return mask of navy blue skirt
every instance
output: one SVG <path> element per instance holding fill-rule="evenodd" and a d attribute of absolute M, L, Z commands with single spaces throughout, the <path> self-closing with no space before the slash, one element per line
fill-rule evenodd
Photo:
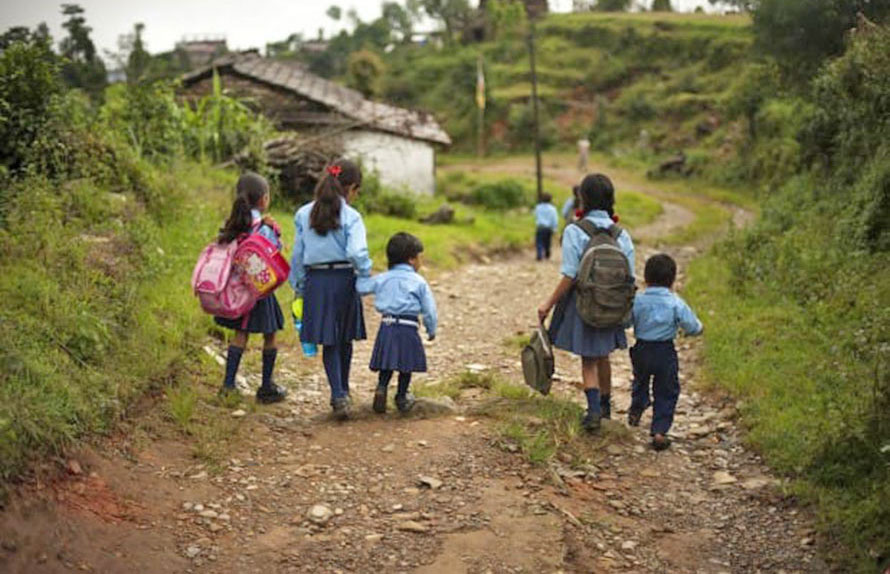
<path fill-rule="evenodd" d="M 548 332 L 555 347 L 586 358 L 598 358 L 605 357 L 615 350 L 627 348 L 627 340 L 625 330 L 621 327 L 602 329 L 589 326 L 581 318 L 577 311 L 576 302 L 576 290 L 572 289 L 569 294 L 558 303 Z"/>
<path fill-rule="evenodd" d="M 304 292 L 303 328 L 299 334 L 302 342 L 324 345 L 336 345 L 367 338 L 360 295 L 356 291 L 356 277 L 353 269 L 330 269 L 308 270 Z"/>
<path fill-rule="evenodd" d="M 410 325 L 382 323 L 378 332 L 370 362 L 370 370 L 375 371 L 397 371 L 402 373 L 413 372 L 426 372 L 427 368 L 426 356 L 420 336 L 418 328 Z M 403 317 L 417 322 L 417 317 Z"/>
<path fill-rule="evenodd" d="M 242 328 L 243 318 L 231 319 L 219 317 L 214 317 L 215 322 L 219 325 L 226 328 L 253 333 L 271 334 L 283 329 L 285 323 L 282 311 L 274 293 L 264 298 L 259 300 L 249 314 L 246 327 Z"/>

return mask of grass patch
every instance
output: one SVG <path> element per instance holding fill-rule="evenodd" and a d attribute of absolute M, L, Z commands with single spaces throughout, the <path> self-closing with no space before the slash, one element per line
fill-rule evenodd
<path fill-rule="evenodd" d="M 507 350 L 514 351 L 521 350 L 529 343 L 530 335 L 525 333 L 520 333 L 506 337 L 502 340 L 502 344 Z"/>
<path fill-rule="evenodd" d="M 883 415 L 879 412 L 881 378 L 886 386 L 887 364 L 882 367 L 867 359 L 863 326 L 880 318 L 872 305 L 886 298 L 886 267 L 882 278 L 864 280 L 862 289 L 871 293 L 856 295 L 867 299 L 867 316 L 851 320 L 852 304 L 841 305 L 831 300 L 800 303 L 801 295 L 759 288 L 741 292 L 733 288 L 734 280 L 724 257 L 714 253 L 692 262 L 684 294 L 706 323 L 704 357 L 708 384 L 730 390 L 739 399 L 744 422 L 750 428 L 746 439 L 772 467 L 791 479 L 793 492 L 816 508 L 820 529 L 835 551 L 833 559 L 842 562 L 844 572 L 876 572 L 874 556 L 890 557 L 890 459 L 886 429 L 883 441 L 873 442 Z M 851 295 L 845 292 L 840 298 L 849 300 Z"/>

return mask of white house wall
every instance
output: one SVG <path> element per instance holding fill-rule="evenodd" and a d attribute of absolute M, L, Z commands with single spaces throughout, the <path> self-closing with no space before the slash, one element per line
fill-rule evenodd
<path fill-rule="evenodd" d="M 343 139 L 345 156 L 355 159 L 360 158 L 365 169 L 378 172 L 380 179 L 384 186 L 397 190 L 407 190 L 415 193 L 432 195 L 435 190 L 435 147 L 429 143 L 380 132 L 363 130 L 348 132 Z"/>

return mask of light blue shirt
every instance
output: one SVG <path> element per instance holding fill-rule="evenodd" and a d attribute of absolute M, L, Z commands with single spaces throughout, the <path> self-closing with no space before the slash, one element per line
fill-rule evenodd
<path fill-rule="evenodd" d="M 566 201 L 563 205 L 561 212 L 562 217 L 566 222 L 570 222 L 572 218 L 574 211 L 574 203 L 575 199 L 573 194 Z"/>
<path fill-rule="evenodd" d="M 271 226 L 267 225 L 261 225 L 257 232 L 260 235 L 267 239 L 278 247 L 279 251 L 282 246 L 279 236 Z M 254 226 L 262 220 L 262 215 L 260 211 L 256 209 L 251 209 L 251 214 Z"/>
<path fill-rule="evenodd" d="M 674 340 L 680 327 L 688 336 L 700 335 L 703 330 L 703 325 L 685 301 L 666 287 L 649 287 L 635 297 L 632 316 L 635 336 L 638 340 L 653 341 L 665 341 Z"/>
<path fill-rule="evenodd" d="M 340 227 L 322 236 L 310 227 L 310 215 L 314 202 L 307 203 L 298 209 L 294 218 L 296 232 L 289 279 L 290 284 L 298 294 L 302 294 L 304 285 L 307 266 L 318 264 L 345 261 L 351 263 L 359 277 L 369 277 L 372 265 L 367 244 L 366 229 L 361 215 L 341 198 Z"/>
<path fill-rule="evenodd" d="M 542 203 L 537 204 L 534 210 L 534 214 L 536 227 L 540 228 L 542 227 L 557 230 L 559 225 L 559 216 L 555 207 L 550 203 Z"/>
<path fill-rule="evenodd" d="M 584 251 L 589 241 L 589 236 L 577 225 L 570 225 L 565 228 L 563 235 L 561 274 L 572 279 L 576 278 Z M 634 247 L 631 237 L 624 229 L 617 239 L 618 245 L 628 260 L 630 265 L 631 273 L 634 274 Z M 607 228 L 615 224 L 605 211 L 593 210 L 584 218 L 592 221 L 598 228 Z"/>
<path fill-rule="evenodd" d="M 389 315 L 396 316 L 403 315 L 422 316 L 424 325 L 430 337 L 435 337 L 437 322 L 437 307 L 431 290 L 425 279 L 409 264 L 397 264 L 388 271 L 373 277 L 360 278 L 357 283 L 357 289 L 360 294 L 365 295 L 373 293 L 375 297 L 375 309 L 385 316 Z"/>

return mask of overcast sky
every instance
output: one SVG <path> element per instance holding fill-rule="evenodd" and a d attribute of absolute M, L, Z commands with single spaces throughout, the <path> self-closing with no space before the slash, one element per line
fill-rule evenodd
<path fill-rule="evenodd" d="M 92 38 L 100 50 L 116 49 L 118 36 L 131 30 L 135 22 L 143 22 L 146 27 L 144 35 L 150 53 L 171 50 L 177 41 L 186 36 L 221 35 L 226 37 L 230 49 L 263 48 L 267 41 L 281 40 L 295 32 L 301 32 L 306 37 L 314 37 L 319 27 L 325 27 L 328 34 L 339 29 L 325 14 L 327 7 L 335 3 L 344 9 L 355 8 L 364 21 L 379 16 L 381 0 L 107 0 L 64 0 L 85 7 L 87 22 L 92 28 Z M 44 21 L 49 25 L 56 41 L 62 37 L 61 0 L 0 0 L 0 32 L 16 25 L 32 27 Z M 698 5 L 707 5 L 706 0 L 674 0 L 674 5 L 681 9 L 692 9 Z M 549 0 L 553 11 L 568 11 L 572 0 Z"/>

